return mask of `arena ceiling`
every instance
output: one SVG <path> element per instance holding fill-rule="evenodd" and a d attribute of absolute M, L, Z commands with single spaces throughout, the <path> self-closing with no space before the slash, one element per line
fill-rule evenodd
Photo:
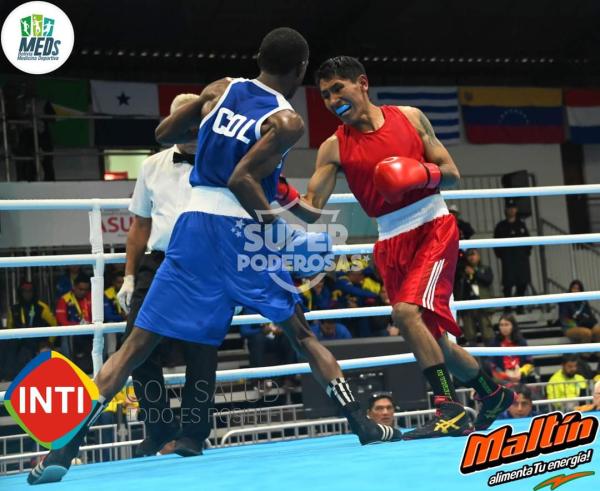
<path fill-rule="evenodd" d="M 56 75 L 164 81 L 206 81 L 225 75 L 252 76 L 255 72 L 254 54 L 262 36 L 272 28 L 285 25 L 299 29 L 311 44 L 311 67 L 332 54 L 349 54 L 361 57 L 368 69 L 371 79 L 377 83 L 509 83 L 587 85 L 600 84 L 600 2 L 593 0 L 412 0 L 397 1 L 337 0 L 326 1 L 286 0 L 124 0 L 118 1 L 54 0 L 71 18 L 76 34 L 75 53 Z M 2 19 L 20 2 L 1 0 L 0 15 Z M 3 57 L 2 72 L 14 70 Z"/>

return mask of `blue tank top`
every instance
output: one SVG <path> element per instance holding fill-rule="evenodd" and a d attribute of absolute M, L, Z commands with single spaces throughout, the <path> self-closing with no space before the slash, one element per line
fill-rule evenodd
<path fill-rule="evenodd" d="M 261 137 L 261 126 L 268 117 L 278 111 L 292 108 L 283 95 L 256 80 L 234 79 L 227 88 L 214 108 L 202 121 L 199 128 L 198 143 L 194 167 L 190 175 L 191 186 L 227 187 L 227 183 L 235 167 L 242 158 Z M 262 187 L 269 202 L 274 200 L 279 176 L 283 162 L 283 158 L 273 173 L 262 180 Z"/>

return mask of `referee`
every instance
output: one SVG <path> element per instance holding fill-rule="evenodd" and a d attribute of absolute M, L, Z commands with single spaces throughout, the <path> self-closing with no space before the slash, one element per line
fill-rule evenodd
<path fill-rule="evenodd" d="M 125 337 L 131 332 L 137 315 L 157 271 L 163 260 L 175 222 L 189 195 L 190 187 L 189 176 L 194 163 L 197 141 L 197 128 L 192 128 L 190 143 L 175 145 L 144 160 L 128 210 L 135 216 L 127 237 L 125 278 L 124 283 L 117 296 L 120 304 L 128 313 Z M 189 342 L 183 342 L 186 365 L 186 378 L 182 394 L 180 428 L 171 410 L 162 372 L 161 353 L 166 347 L 164 341 L 154 350 L 153 354 L 132 373 L 136 396 L 140 403 L 140 420 L 146 423 L 146 438 L 134 449 L 134 457 L 155 455 L 167 443 L 175 439 L 175 453 L 184 456 L 193 456 L 202 454 L 203 441 L 210 435 L 209 410 L 213 401 L 217 360 L 217 347 Z M 170 113 L 200 96 L 194 94 L 180 94 L 172 101 Z M 148 248 L 151 254 L 144 254 Z"/>

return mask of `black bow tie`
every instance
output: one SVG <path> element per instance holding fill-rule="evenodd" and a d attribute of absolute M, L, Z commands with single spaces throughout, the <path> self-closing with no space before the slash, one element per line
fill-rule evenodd
<path fill-rule="evenodd" d="M 174 152 L 173 157 L 173 163 L 185 163 L 194 164 L 195 160 L 195 156 L 193 154 L 189 154 L 181 153 Z"/>

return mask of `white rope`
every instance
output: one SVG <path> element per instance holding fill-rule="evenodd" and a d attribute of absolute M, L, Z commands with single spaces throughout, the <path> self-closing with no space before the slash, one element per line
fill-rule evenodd
<path fill-rule="evenodd" d="M 570 302 L 588 300 L 600 300 L 600 291 L 579 292 L 515 297 L 503 297 L 499 298 L 459 301 L 452 303 L 451 307 L 456 310 L 470 310 L 511 306 L 537 305 L 544 304 Z M 82 325 L 10 329 L 0 329 L 0 340 L 7 339 L 18 339 L 57 336 L 87 335 L 94 334 L 94 324 L 80 324 Z M 306 320 L 312 320 L 383 316 L 391 315 L 392 306 L 379 306 L 377 307 L 367 307 L 319 310 L 305 313 Z M 258 314 L 233 316 L 231 325 L 243 325 L 268 323 L 270 320 Z M 125 329 L 125 322 L 100 324 L 104 334 L 111 333 L 122 333 Z"/>
<path fill-rule="evenodd" d="M 440 192 L 445 199 L 470 199 L 491 198 L 555 196 L 581 194 L 595 194 L 600 193 L 600 184 L 586 185 L 543 186 L 535 187 L 505 188 L 470 190 L 449 190 Z M 93 206 L 91 199 L 22 199 L 20 200 L 0 200 L 0 211 L 50 210 L 91 210 Z M 129 207 L 130 199 L 98 199 L 101 209 L 123 209 Z M 354 194 L 346 194 L 333 194 L 327 204 L 357 203 Z"/>
<path fill-rule="evenodd" d="M 458 243 L 461 249 L 475 248 L 488 248 L 545 245 L 577 244 L 582 243 L 595 243 L 600 242 L 600 233 L 592 233 L 590 234 L 580 234 L 524 237 L 493 239 L 480 239 L 462 240 Z M 75 254 L 71 255 L 35 256 L 0 257 L 0 268 L 7 268 L 41 266 L 53 266 L 87 264 L 96 264 L 97 255 L 91 254 Z M 349 244 L 333 246 L 334 255 L 372 254 L 374 244 Z M 107 253 L 103 255 L 106 264 L 124 263 L 126 259 L 125 253 Z"/>
<path fill-rule="evenodd" d="M 91 239 L 93 254 L 0 258 L 0 267 L 49 266 L 80 264 L 94 264 L 96 278 L 102 278 L 105 263 L 121 263 L 125 261 L 125 254 L 104 254 L 101 236 L 92 226 Z M 99 223 L 99 209 L 119 209 L 128 207 L 130 199 L 55 199 L 53 200 L 0 200 L 0 210 L 71 210 L 75 209 L 92 210 L 95 214 L 95 220 Z M 448 199 L 493 198 L 523 196 L 546 196 L 572 194 L 600 193 L 600 185 L 587 185 L 583 186 L 558 186 L 525 188 L 443 191 L 443 196 Z M 91 325 L 68 326 L 6 330 L 0 331 L 0 339 L 89 334 L 96 334 L 94 346 L 98 347 L 99 333 L 120 332 L 124 323 L 118 323 L 118 328 L 102 323 L 102 315 L 96 312 L 94 316 L 95 323 Z M 577 243 L 600 242 L 600 234 L 581 234 L 574 235 L 500 239 L 485 239 L 462 241 L 459 245 L 463 248 L 476 247 L 480 248 Z M 452 307 L 456 310 L 482 308 L 509 305 L 524 305 L 571 301 L 578 300 L 577 295 L 585 295 L 584 299 L 600 299 L 600 292 L 583 292 L 578 294 L 565 294 L 456 302 Z M 360 316 L 389 315 L 391 306 L 356 309 L 343 309 L 332 311 L 309 312 L 306 319 L 337 318 Z M 369 254 L 373 248 L 372 244 L 335 246 L 334 250 L 336 254 Z M 260 316 L 237 316 L 232 324 L 262 323 L 268 320 Z M 357 201 L 353 195 L 333 195 L 330 204 Z"/>
<path fill-rule="evenodd" d="M 88 264 L 92 265 L 96 263 L 96 255 L 92 254 L 72 254 L 68 255 L 32 256 L 4 257 L 0 258 L 0 268 L 28 267 L 39 266 L 52 266 L 75 265 Z M 105 264 L 125 263 L 125 253 L 104 253 L 103 255 Z"/>
<path fill-rule="evenodd" d="M 600 300 L 600 291 L 588 291 L 584 292 L 567 293 L 531 296 L 459 301 L 453 303 L 452 308 L 459 310 L 471 310 L 496 307 L 545 304 L 587 300 Z M 88 335 L 94 333 L 94 324 L 82 324 L 81 325 L 14 329 L 0 330 L 0 339 L 16 339 L 55 336 Z M 392 306 L 379 306 L 377 307 L 369 307 L 334 309 L 327 309 L 305 313 L 306 319 L 310 321 L 314 320 L 380 316 L 391 315 Z M 258 314 L 234 316 L 230 325 L 237 325 L 258 324 L 270 322 L 270 320 Z M 102 324 L 104 333 L 119 333 L 124 331 L 126 322 Z"/>
<path fill-rule="evenodd" d="M 505 347 L 471 347 L 465 349 L 474 356 L 538 355 L 596 352 L 600 352 L 600 343 L 583 343 L 561 345 Z M 306 374 L 311 372 L 308 362 L 286 365 L 217 371 L 217 381 L 222 382 L 236 381 L 241 379 L 266 378 L 298 374 Z M 344 370 L 370 368 L 410 363 L 417 360 L 411 352 L 403 354 L 360 358 L 339 361 L 340 367 Z M 172 383 L 184 383 L 186 374 L 166 374 L 164 378 Z"/>
<path fill-rule="evenodd" d="M 441 195 L 447 200 L 458 199 L 508 198 L 511 197 L 530 197 L 553 196 L 581 194 L 593 194 L 600 193 L 600 185 L 594 184 L 592 185 L 541 186 L 537 187 L 501 188 L 497 188 L 473 190 L 449 190 L 441 191 Z M 356 199 L 354 195 L 350 193 L 332 195 L 327 204 L 338 204 L 355 203 Z"/>
<path fill-rule="evenodd" d="M 0 200 L 0 211 L 21 211 L 44 210 L 86 210 L 91 211 L 96 203 L 100 206 L 100 209 L 120 209 L 127 208 L 131 200 L 128 198 L 120 199 L 24 199 Z"/>
<path fill-rule="evenodd" d="M 536 346 L 502 347 L 470 347 L 465 349 L 474 356 L 538 355 L 600 352 L 600 343 L 575 344 Z M 307 374 L 311 372 L 310 366 L 306 363 L 291 364 L 275 366 L 226 370 L 220 370 L 216 372 L 216 382 L 233 382 L 247 379 L 268 378 L 299 374 Z M 415 362 L 415 356 L 411 353 L 360 358 L 339 361 L 340 367 L 345 370 L 379 367 Z M 170 385 L 182 385 L 185 381 L 185 372 L 176 374 L 164 374 L 165 384 Z M 4 400 L 5 392 L 0 392 L 0 401 Z M 130 378 L 128 384 L 132 383 Z"/>

